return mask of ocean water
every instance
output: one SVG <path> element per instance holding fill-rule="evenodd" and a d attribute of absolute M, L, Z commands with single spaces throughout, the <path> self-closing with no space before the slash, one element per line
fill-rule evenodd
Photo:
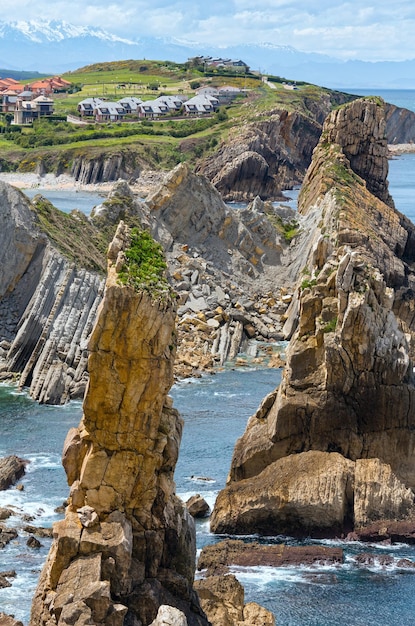
<path fill-rule="evenodd" d="M 382 97 L 386 102 L 415 112 L 415 90 L 411 89 L 377 89 L 358 89 L 348 88 L 340 91 L 342 91 L 356 95 L 363 96 L 376 95 Z"/>
<path fill-rule="evenodd" d="M 94 207 L 104 202 L 107 194 L 99 194 L 95 192 L 83 191 L 73 191 L 69 192 L 65 190 L 53 189 L 43 189 L 40 187 L 36 188 L 31 188 L 22 190 L 31 200 L 35 195 L 40 194 L 47 198 L 53 205 L 62 211 L 68 213 L 73 210 L 77 209 L 89 216 Z"/>
<path fill-rule="evenodd" d="M 415 561 L 415 547 L 403 544 L 391 546 L 365 545 L 357 543 L 325 542 L 343 547 L 346 555 L 344 564 L 335 567 L 257 568 L 240 569 L 234 572 L 244 585 L 246 601 L 257 601 L 273 611 L 279 626 L 413 626 L 415 622 L 415 571 L 399 567 L 398 560 L 404 557 Z M 257 370 L 227 369 L 217 374 L 177 383 L 170 392 L 185 422 L 180 455 L 175 474 L 177 492 L 184 500 L 198 492 L 213 506 L 217 492 L 225 485 L 235 441 L 243 433 L 248 417 L 255 411 L 263 397 L 279 383 L 281 371 L 269 369 Z M 21 528 L 23 516 L 30 516 L 32 525 L 49 526 L 61 516 L 55 510 L 69 493 L 61 463 L 61 452 L 65 436 L 70 427 L 78 424 L 82 411 L 81 402 L 72 402 L 63 407 L 40 406 L 11 386 L 0 384 L 0 457 L 13 453 L 30 460 L 26 476 L 22 479 L 23 491 L 13 489 L 0 493 L 0 506 L 14 507 L 16 515 L 6 523 Z M 0 571 L 16 569 L 16 576 L 10 588 L 0 589 L 0 611 L 13 614 L 27 625 L 33 591 L 50 543 L 48 539 L 41 539 L 42 547 L 37 551 L 26 546 L 28 534 L 19 531 L 19 537 L 0 552 Z M 398 209 L 415 220 L 415 155 L 404 155 L 390 162 L 390 189 Z M 211 536 L 208 519 L 196 522 L 198 549 L 223 537 Z M 354 558 L 362 551 L 376 555 L 372 566 L 359 565 Z M 66 201 L 72 196 L 72 208 L 79 207 L 78 195 L 66 193 Z M 380 557 L 386 554 L 393 558 L 388 566 L 383 566 Z M 88 199 L 87 213 L 97 202 Z M 272 541 L 293 540 L 276 536 Z"/>

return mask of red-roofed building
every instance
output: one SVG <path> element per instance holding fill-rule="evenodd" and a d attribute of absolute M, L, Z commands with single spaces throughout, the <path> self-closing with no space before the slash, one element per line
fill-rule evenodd
<path fill-rule="evenodd" d="M 26 88 L 32 91 L 37 94 L 42 95 L 48 95 L 55 92 L 64 91 L 72 84 L 70 82 L 65 80 L 58 76 L 54 76 L 56 77 L 36 81 L 26 86 Z"/>

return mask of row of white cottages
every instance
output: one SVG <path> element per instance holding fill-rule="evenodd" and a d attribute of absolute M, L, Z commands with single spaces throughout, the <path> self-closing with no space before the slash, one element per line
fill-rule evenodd
<path fill-rule="evenodd" d="M 184 115 L 195 116 L 200 116 L 212 114 L 223 104 L 228 103 L 241 91 L 237 88 L 227 87 L 220 90 L 208 88 L 199 91 L 196 96 L 189 99 L 185 96 L 178 95 L 170 96 L 160 96 L 153 100 L 144 101 L 135 97 L 125 97 L 115 102 L 106 101 L 100 98 L 88 98 L 78 103 L 78 112 L 82 118 L 86 117 L 93 118 L 98 122 L 121 121 L 127 115 L 135 115 L 141 118 L 155 119 L 173 113 L 182 111 Z"/>

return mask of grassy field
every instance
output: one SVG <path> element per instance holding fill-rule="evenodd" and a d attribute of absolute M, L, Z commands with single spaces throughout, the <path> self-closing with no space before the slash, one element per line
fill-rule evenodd
<path fill-rule="evenodd" d="M 180 161 L 195 161 L 209 153 L 236 128 L 278 108 L 302 110 L 307 114 L 311 114 L 305 103 L 318 100 L 327 90 L 305 83 L 299 84 L 297 90 L 287 89 L 283 78 L 271 77 L 273 88 L 263 82 L 262 77 L 256 74 L 221 73 L 205 72 L 203 68 L 165 61 L 128 60 L 92 65 L 64 74 L 64 78 L 72 83 L 72 93 L 54 94 L 55 110 L 54 119 L 40 119 L 30 127 L 9 127 L 3 119 L 0 136 L 0 168 L 9 170 L 22 169 L 27 171 L 41 160 L 50 163 L 55 159 L 60 163 L 64 155 L 64 163 L 70 163 L 73 155 L 130 149 L 146 158 L 151 166 L 169 169 Z M 102 97 L 108 100 L 118 100 L 125 96 L 135 96 L 144 100 L 153 99 L 162 94 L 184 94 L 190 97 L 195 94 L 195 86 L 206 86 L 217 87 L 230 84 L 244 91 L 233 103 L 222 107 L 210 117 L 193 119 L 165 118 L 161 121 L 140 120 L 80 126 L 65 121 L 68 114 L 77 115 L 77 104 L 87 97 Z"/>

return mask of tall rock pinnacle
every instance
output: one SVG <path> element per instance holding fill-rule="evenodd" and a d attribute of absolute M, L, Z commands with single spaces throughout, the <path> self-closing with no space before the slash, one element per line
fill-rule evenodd
<path fill-rule="evenodd" d="M 41 576 L 32 607 L 31 625 L 60 624 L 148 625 L 152 622 L 161 604 L 176 606 L 186 614 L 189 626 L 207 624 L 193 589 L 195 561 L 195 536 L 193 523 L 181 501 L 176 497 L 173 477 L 181 437 L 182 421 L 167 394 L 173 382 L 173 364 L 175 348 L 175 305 L 164 277 L 164 262 L 159 248 L 147 235 L 128 228 L 121 222 L 109 250 L 108 273 L 105 290 L 89 345 L 89 363 L 90 379 L 83 406 L 83 416 L 79 427 L 70 431 L 65 442 L 63 462 L 71 489 L 64 520 L 55 525 L 53 543 Z"/>
<path fill-rule="evenodd" d="M 244 434 L 236 444 L 228 485 L 218 496 L 212 518 L 214 532 L 237 533 L 262 532 L 266 534 L 336 535 L 350 531 L 381 533 L 376 524 L 382 525 L 382 538 L 400 535 L 395 523 L 400 523 L 402 535 L 406 535 L 405 523 L 415 520 L 414 496 L 415 492 L 415 384 L 413 363 L 415 354 L 414 296 L 415 290 L 413 224 L 394 209 L 388 193 L 386 152 L 382 103 L 371 99 L 353 102 L 328 117 L 300 193 L 299 210 L 303 215 L 302 270 L 291 315 L 296 324 L 287 351 L 286 365 L 279 391 L 250 420 Z"/>

